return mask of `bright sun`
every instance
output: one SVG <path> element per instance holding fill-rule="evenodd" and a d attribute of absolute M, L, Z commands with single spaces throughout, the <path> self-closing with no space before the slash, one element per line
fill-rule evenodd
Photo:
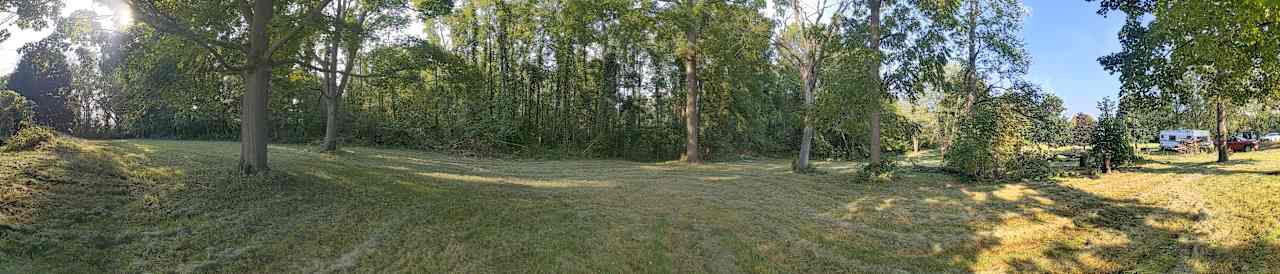
<path fill-rule="evenodd" d="M 133 22 L 132 14 L 130 9 L 126 6 L 119 6 L 114 11 L 114 19 L 116 28 L 122 30 L 130 26 Z"/>

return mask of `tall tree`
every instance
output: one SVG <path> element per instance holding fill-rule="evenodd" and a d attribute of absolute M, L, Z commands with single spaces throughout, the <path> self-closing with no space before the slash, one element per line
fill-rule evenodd
<path fill-rule="evenodd" d="M 402 29 L 407 26 L 410 14 L 403 11 L 414 8 L 421 19 L 428 19 L 449 12 L 452 6 L 452 0 L 415 0 L 412 4 L 406 0 L 384 0 L 380 1 L 360 0 L 337 0 L 325 13 L 327 25 L 322 38 L 314 49 L 318 53 L 308 50 L 309 58 L 315 61 L 298 63 L 318 72 L 321 77 L 321 99 L 325 114 L 325 130 L 321 150 L 327 152 L 332 152 L 337 150 L 343 98 L 354 77 L 365 77 L 372 76 L 353 73 L 357 60 L 366 44 L 378 39 L 377 35 L 391 29 Z"/>
<path fill-rule="evenodd" d="M 1020 34 L 1022 29 L 1022 21 L 1027 12 L 1020 0 L 965 0 L 956 14 L 956 30 L 952 34 L 952 39 L 957 47 L 956 51 L 963 54 L 961 61 L 964 65 L 964 84 L 963 88 L 964 100 L 961 110 L 965 117 L 972 117 L 972 107 L 978 101 L 989 95 L 991 90 L 996 88 L 1001 84 L 1016 84 L 1016 79 L 1026 73 L 1029 62 Z"/>
<path fill-rule="evenodd" d="M 858 122 L 866 128 L 865 141 L 870 162 L 868 167 L 879 168 L 883 162 L 884 145 L 887 139 L 904 138 L 908 136 L 895 136 L 890 132 L 886 135 L 886 124 L 889 131 L 901 131 L 900 117 L 892 117 L 899 113 L 893 110 L 897 105 L 889 103 L 894 99 L 901 98 L 913 101 L 924 95 L 927 89 L 939 90 L 945 87 L 946 46 L 947 20 L 955 6 L 946 2 L 924 1 L 873 1 L 867 1 L 865 8 L 853 11 L 854 18 L 844 21 L 828 75 L 825 79 L 828 87 L 845 91 L 832 91 L 833 98 L 826 98 L 827 101 L 848 101 L 840 104 L 844 109 L 856 105 L 860 113 L 856 114 L 846 111 L 850 118 L 859 117 Z M 860 16 L 865 11 L 866 20 L 857 20 Z"/>
<path fill-rule="evenodd" d="M 15 91 L 28 98 L 36 105 L 36 122 L 64 132 L 71 132 L 76 116 L 68 107 L 66 97 L 72 82 L 72 68 L 68 62 L 66 53 L 70 46 L 62 33 L 55 33 L 41 40 L 27 44 L 19 49 L 21 57 L 14 72 L 7 83 L 7 88 Z"/>
<path fill-rule="evenodd" d="M 282 60 L 275 58 L 276 53 L 287 47 L 297 47 L 296 40 L 314 29 L 307 26 L 313 24 L 332 0 L 291 2 L 285 1 L 278 3 L 274 0 L 205 1 L 189 2 L 178 2 L 151 0 L 130 0 L 129 4 L 139 19 L 159 31 L 179 36 L 204 48 L 218 59 L 219 65 L 229 71 L 239 72 L 246 83 L 246 90 L 241 100 L 241 155 L 239 169 L 244 175 L 269 171 L 267 146 L 270 140 L 268 120 L 271 113 L 267 107 L 271 85 L 272 68 Z M 288 28 L 283 32 L 272 31 L 275 25 Z M 274 20 L 278 13 L 283 20 Z M 229 15 L 228 11 L 238 11 Z"/>
<path fill-rule="evenodd" d="M 869 137 L 869 166 L 877 166 L 881 164 L 883 151 L 882 146 L 882 112 L 880 108 L 882 100 L 883 82 L 880 75 L 882 63 L 881 58 L 882 54 L 881 49 L 881 17 L 883 0 L 870 0 L 868 3 L 869 17 L 868 21 L 869 27 L 868 33 L 869 37 L 867 47 L 873 52 L 869 65 L 870 72 L 868 93 L 873 107 L 869 111 L 870 132 Z"/>
<path fill-rule="evenodd" d="M 703 163 L 699 145 L 700 125 L 700 95 L 702 87 L 698 77 L 699 55 L 699 45 L 704 29 L 708 23 L 707 10 L 714 0 L 673 0 L 667 9 L 665 18 L 674 21 L 681 33 L 681 38 L 678 42 L 680 58 L 683 64 L 686 95 L 684 114 L 685 118 L 685 154 L 687 162 L 693 164 Z"/>
<path fill-rule="evenodd" d="M 814 114 L 815 90 L 818 89 L 821 67 L 828 56 L 827 47 L 835 35 L 843 15 L 851 5 L 851 1 L 835 0 L 833 4 L 823 0 L 810 7 L 806 7 L 806 1 L 796 0 L 782 0 L 775 3 L 782 18 L 778 23 L 786 26 L 783 33 L 778 36 L 779 41 L 775 42 L 784 60 L 799 71 L 802 88 L 804 122 L 798 157 L 794 167 L 799 171 L 809 170 L 810 164 L 810 156 L 814 134 Z"/>

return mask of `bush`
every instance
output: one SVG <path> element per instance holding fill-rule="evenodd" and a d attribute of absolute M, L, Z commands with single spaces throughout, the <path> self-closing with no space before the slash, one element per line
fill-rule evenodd
<path fill-rule="evenodd" d="M 49 128 L 40 126 L 26 126 L 11 137 L 7 141 L 3 146 L 0 146 L 0 151 L 12 152 L 19 151 L 26 151 L 44 148 L 53 144 L 56 139 L 57 135 L 55 131 Z"/>
<path fill-rule="evenodd" d="M 12 91 L 0 90 L 0 144 L 4 144 L 9 137 L 14 135 L 25 125 L 33 123 L 35 113 L 33 105 L 29 100 Z"/>
<path fill-rule="evenodd" d="M 1054 156 L 1045 149 L 1035 148 L 1037 149 L 1024 150 L 1016 156 L 1014 160 L 1009 163 L 1007 170 L 1011 170 L 1010 177 L 1020 179 L 1044 180 L 1052 177 L 1056 175 L 1052 165 Z"/>
<path fill-rule="evenodd" d="M 997 99 L 975 105 L 973 109 L 973 117 L 964 122 L 954 145 L 944 156 L 947 168 L 978 179 L 997 180 L 1048 177 L 1044 170 L 1049 168 L 1048 156 L 1033 153 L 1027 154 L 1022 150 L 1027 147 L 1029 142 L 1024 134 L 1030 125 L 1028 119 L 1016 111 L 1016 109 L 996 98 Z"/>
<path fill-rule="evenodd" d="M 877 164 L 870 164 L 857 172 L 855 175 L 856 180 L 863 182 L 884 181 L 889 180 L 898 167 L 898 163 L 887 157 Z"/>

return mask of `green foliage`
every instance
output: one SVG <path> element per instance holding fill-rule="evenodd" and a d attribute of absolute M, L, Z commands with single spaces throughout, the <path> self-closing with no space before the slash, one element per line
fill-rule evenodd
<path fill-rule="evenodd" d="M 70 130 L 75 119 L 75 115 L 69 108 L 66 93 L 71 84 L 72 73 L 66 52 L 70 45 L 62 34 L 56 33 L 43 39 L 23 45 L 19 50 L 22 55 L 13 74 L 10 75 L 7 88 L 17 92 L 35 104 L 37 113 L 36 120 L 39 124 L 49 126 L 59 130 Z"/>
<path fill-rule="evenodd" d="M 884 182 L 890 180 L 898 169 L 898 163 L 892 159 L 886 159 L 875 163 L 871 163 L 867 166 L 857 171 L 854 177 L 858 182 Z"/>
<path fill-rule="evenodd" d="M 1029 120 L 1021 114 L 1002 96 L 975 105 L 973 117 L 962 125 L 955 144 L 945 155 L 945 161 L 948 168 L 975 178 L 985 180 L 996 180 L 1028 178 L 1023 176 L 1039 177 L 1040 172 L 1032 170 L 1022 171 L 1023 166 L 1030 164 L 1038 166 L 1034 162 L 1048 159 L 1039 155 L 1023 155 L 1029 143 L 1026 133 L 1031 124 Z"/>
<path fill-rule="evenodd" d="M 7 26 L 11 24 L 21 28 L 39 30 L 48 27 L 49 23 L 55 19 L 64 5 L 63 1 L 33 0 L 0 0 L 0 13 L 5 14 L 5 29 L 0 29 L 0 42 L 7 40 L 11 35 Z"/>
<path fill-rule="evenodd" d="M 14 135 L 24 127 L 34 123 L 35 110 L 33 104 L 25 98 L 15 92 L 6 90 L 0 90 L 0 144 L 4 144 L 9 137 Z"/>
<path fill-rule="evenodd" d="M 1127 21 L 1119 34 L 1122 50 L 1098 59 L 1107 71 L 1119 76 L 1122 84 L 1119 97 L 1121 111 L 1134 134 L 1151 135 L 1160 127 L 1209 120 L 1194 118 L 1214 117 L 1216 124 L 1225 124 L 1229 117 L 1208 114 L 1212 108 L 1203 103 L 1244 105 L 1251 102 L 1272 100 L 1280 96 L 1280 55 L 1275 54 L 1280 48 L 1280 16 L 1280 1 L 1152 0 L 1101 0 L 1100 14 L 1118 10 L 1125 13 Z M 1227 161 L 1225 149 L 1218 160 Z M 1198 126 L 1183 126 L 1193 128 L 1205 128 Z"/>
<path fill-rule="evenodd" d="M 1007 178 L 1012 178 L 1028 180 L 1045 180 L 1049 179 L 1057 174 L 1052 162 L 1054 156 L 1050 151 L 1039 146 L 1035 146 L 1030 148 L 1025 148 L 1019 153 L 1015 157 L 1008 165 L 1009 174 Z"/>
<path fill-rule="evenodd" d="M 1092 135 L 1090 157 L 1098 168 L 1105 171 L 1132 163 L 1138 159 L 1133 146 L 1134 141 L 1128 127 L 1128 123 L 1124 117 L 1116 115 L 1114 103 L 1107 97 L 1098 105 L 1102 113 L 1097 127 Z"/>
<path fill-rule="evenodd" d="M 11 137 L 0 147 L 0 151 L 9 152 L 26 151 L 45 148 L 53 144 L 57 138 L 57 133 L 50 128 L 41 126 L 29 126 L 24 127 Z"/>
<path fill-rule="evenodd" d="M 1085 113 L 1078 113 L 1072 118 L 1071 131 L 1071 145 L 1086 146 L 1092 144 L 1093 135 L 1097 126 L 1097 120 L 1090 115 Z"/>

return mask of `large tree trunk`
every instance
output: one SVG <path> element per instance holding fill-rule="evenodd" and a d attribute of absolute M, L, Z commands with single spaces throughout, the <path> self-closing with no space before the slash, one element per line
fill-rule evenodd
<path fill-rule="evenodd" d="M 806 171 L 809 167 L 810 154 L 814 132 L 813 119 L 814 97 L 814 93 L 816 86 L 817 78 L 816 71 L 817 73 L 816 64 L 809 64 L 802 67 L 801 77 L 804 84 L 803 89 L 803 125 L 802 138 L 800 146 L 800 153 L 795 168 L 801 171 Z"/>
<path fill-rule="evenodd" d="M 1218 152 L 1218 157 L 1217 162 L 1222 163 L 1229 161 L 1230 148 L 1228 147 L 1226 142 L 1227 128 L 1226 116 L 1224 104 L 1224 99 L 1220 97 L 1217 101 L 1216 112 L 1216 131 L 1215 142 Z"/>
<path fill-rule="evenodd" d="M 882 160 L 881 115 L 881 95 L 882 89 L 880 75 L 880 68 L 881 64 L 879 55 L 880 49 L 880 20 L 881 0 L 872 0 L 870 3 L 870 28 L 869 32 L 870 36 L 868 47 L 876 54 L 872 59 L 870 66 L 873 74 L 871 80 L 870 96 L 872 105 L 868 109 L 870 112 L 870 122 L 869 147 L 870 160 L 869 164 L 874 166 L 880 164 Z"/>
<path fill-rule="evenodd" d="M 270 43 L 269 29 L 273 12 L 273 0 L 256 0 L 254 4 L 252 20 L 250 20 L 250 39 L 248 55 L 249 66 L 244 75 L 247 90 L 242 99 L 241 154 L 240 171 L 245 174 L 254 174 L 269 171 L 267 147 L 270 138 L 269 133 L 268 121 L 269 111 L 267 107 L 272 66 L 269 53 Z"/>
<path fill-rule="evenodd" d="M 685 59 L 686 81 L 686 88 L 687 92 L 685 113 L 687 134 L 686 143 L 686 155 L 688 163 L 698 164 L 702 162 L 699 147 L 699 131 L 700 121 L 699 100 L 700 86 L 697 73 L 698 59 L 696 47 L 699 37 L 698 31 L 695 27 L 691 27 L 685 34 L 688 47 L 688 52 Z"/>

